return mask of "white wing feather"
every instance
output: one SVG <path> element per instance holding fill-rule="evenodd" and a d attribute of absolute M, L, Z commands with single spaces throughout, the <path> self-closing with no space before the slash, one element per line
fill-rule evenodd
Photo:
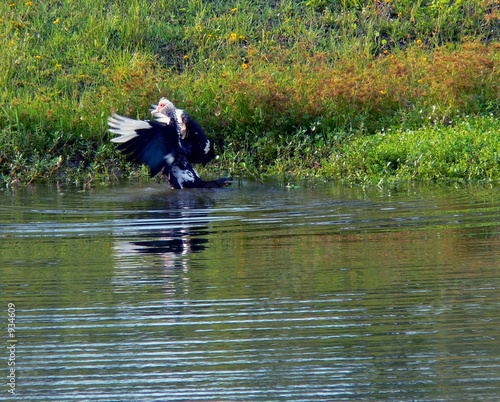
<path fill-rule="evenodd" d="M 137 130 L 144 129 L 150 129 L 152 126 L 146 121 L 137 120 L 115 114 L 111 114 L 113 115 L 108 118 L 109 131 L 120 136 L 110 140 L 113 142 L 118 143 L 124 143 L 137 136 Z"/>

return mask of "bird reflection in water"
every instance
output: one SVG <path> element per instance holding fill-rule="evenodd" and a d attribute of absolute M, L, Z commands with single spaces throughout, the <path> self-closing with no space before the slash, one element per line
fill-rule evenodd
<path fill-rule="evenodd" d="M 117 240 L 114 245 L 114 254 L 117 262 L 116 273 L 116 280 L 123 286 L 149 285 L 158 280 L 158 266 L 162 269 L 162 285 L 166 293 L 178 295 L 188 291 L 188 275 L 192 262 L 191 255 L 205 250 L 209 242 L 208 237 L 210 233 L 209 226 L 212 219 L 209 213 L 215 203 L 208 194 L 209 190 L 190 190 L 179 195 L 170 192 L 164 197 L 169 197 L 168 201 L 155 199 L 149 201 L 155 205 L 141 205 L 142 212 L 133 216 L 134 222 L 138 222 L 137 227 L 139 234 L 135 234 L 133 239 Z M 160 210 L 156 209 L 159 204 L 166 207 Z"/>

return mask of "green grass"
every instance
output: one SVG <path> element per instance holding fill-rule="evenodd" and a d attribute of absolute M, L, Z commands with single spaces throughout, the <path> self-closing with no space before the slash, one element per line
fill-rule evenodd
<path fill-rule="evenodd" d="M 338 154 L 333 156 L 331 163 L 327 162 L 321 174 L 339 179 L 346 177 L 362 182 L 382 183 L 399 180 L 452 181 L 497 181 L 500 176 L 500 121 L 492 116 L 472 119 L 466 118 L 452 126 L 438 125 L 429 126 L 414 130 L 391 130 L 355 140 L 347 144 Z M 341 156 L 348 155 L 347 159 Z"/>
<path fill-rule="evenodd" d="M 7 184 L 57 180 L 82 184 L 111 181 L 121 177 L 146 177 L 146 169 L 127 164 L 109 141 L 105 120 L 112 111 L 138 118 L 147 118 L 149 106 L 163 94 L 190 112 L 216 141 L 221 158 L 203 174 L 242 174 L 260 179 L 268 174 L 289 177 L 318 176 L 352 182 L 376 182 L 387 180 L 500 180 L 497 163 L 500 103 L 500 8 L 495 0 L 425 1 L 286 1 L 204 1 L 198 0 L 151 2 L 132 0 L 95 2 L 88 0 L 64 0 L 59 2 L 15 1 L 0 3 L 0 40 L 5 44 L 0 51 L 0 156 L 0 180 Z"/>

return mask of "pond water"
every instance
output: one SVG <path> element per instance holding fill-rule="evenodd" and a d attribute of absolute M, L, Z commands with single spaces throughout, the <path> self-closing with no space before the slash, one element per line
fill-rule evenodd
<path fill-rule="evenodd" d="M 169 190 L 162 184 L 132 184 L 84 191 L 46 187 L 0 191 L 0 300 L 4 351 L 0 356 L 2 379 L 0 400 L 196 401 L 447 400 L 497 400 L 500 394 L 500 189 L 478 187 L 409 186 L 399 190 L 350 188 L 329 184 L 304 185 L 295 189 L 245 182 L 220 190 Z"/>

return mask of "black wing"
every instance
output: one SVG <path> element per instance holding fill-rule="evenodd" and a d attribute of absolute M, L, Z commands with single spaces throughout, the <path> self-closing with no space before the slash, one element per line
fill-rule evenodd
<path fill-rule="evenodd" d="M 165 169 L 168 173 L 181 151 L 179 141 L 179 134 L 177 128 L 168 117 L 158 119 L 151 121 L 146 121 L 136 120 L 114 114 L 107 120 L 110 127 L 109 131 L 121 136 L 112 139 L 111 141 L 120 144 L 118 149 L 124 153 L 130 161 L 145 164 L 150 168 L 151 176 L 153 176 Z"/>
<path fill-rule="evenodd" d="M 214 159 L 214 148 L 212 142 L 207 137 L 201 126 L 185 112 L 179 110 L 180 114 L 181 138 L 181 144 L 185 151 L 188 163 L 201 163 L 204 165 Z"/>

